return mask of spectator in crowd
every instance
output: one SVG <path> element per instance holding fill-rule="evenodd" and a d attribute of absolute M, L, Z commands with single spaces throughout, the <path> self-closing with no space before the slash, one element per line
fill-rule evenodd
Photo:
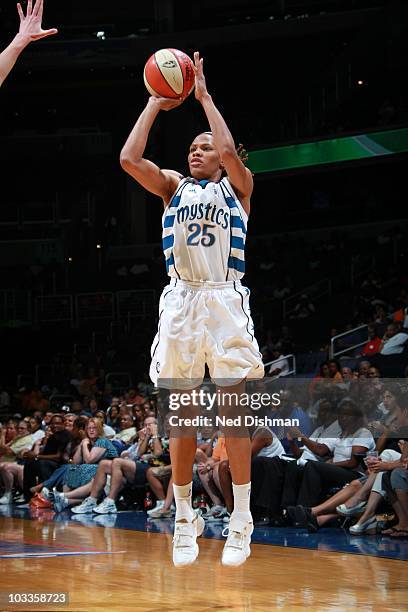
<path fill-rule="evenodd" d="M 369 357 L 379 352 L 382 340 L 377 334 L 377 330 L 375 325 L 368 325 L 368 339 L 361 352 L 362 357 Z"/>
<path fill-rule="evenodd" d="M 88 418 L 84 416 L 76 416 L 76 417 L 73 423 L 72 431 L 70 433 L 70 440 L 64 452 L 64 463 L 52 473 L 50 477 L 45 481 L 31 488 L 31 493 L 36 494 L 41 493 L 46 500 L 51 500 L 53 496 L 49 493 L 53 488 L 62 485 L 64 475 L 73 461 L 76 450 L 86 436 L 86 429 Z"/>
<path fill-rule="evenodd" d="M 312 422 L 309 416 L 300 405 L 298 399 L 290 388 L 280 389 L 279 395 L 280 397 L 280 405 L 276 407 L 272 413 L 274 419 L 288 419 L 298 424 L 300 430 L 308 437 L 312 431 Z M 270 428 L 281 442 L 286 452 L 290 454 L 290 446 L 286 436 L 288 430 L 286 426 L 275 425 Z"/>
<path fill-rule="evenodd" d="M 33 450 L 24 452 L 24 496 L 27 502 L 31 499 L 32 494 L 30 490 L 36 484 L 36 478 L 40 482 L 44 481 L 60 466 L 63 461 L 64 453 L 67 445 L 70 440 L 70 434 L 65 430 L 63 418 L 59 413 L 52 416 L 50 423 L 50 434 L 35 443 Z"/>
<path fill-rule="evenodd" d="M 388 477 L 386 477 L 384 485 L 386 490 L 387 496 L 393 507 L 398 520 L 396 524 L 391 528 L 390 532 L 383 533 L 394 539 L 408 539 L 408 452 L 404 456 L 401 466 L 394 468 Z"/>
<path fill-rule="evenodd" d="M 332 359 L 328 361 L 329 374 L 331 381 L 337 383 L 341 383 L 344 381 L 340 372 L 340 368 L 339 363 L 334 359 Z"/>
<path fill-rule="evenodd" d="M 371 362 L 367 360 L 363 360 L 359 362 L 358 367 L 358 372 L 359 378 L 368 378 L 368 374 L 371 366 Z"/>
<path fill-rule="evenodd" d="M 219 474 L 219 469 L 222 462 L 228 462 L 228 457 L 224 435 L 220 435 L 210 457 L 207 456 L 202 449 L 197 449 L 196 455 L 197 473 L 202 486 L 212 501 L 213 505 L 209 512 L 205 516 L 206 520 L 214 521 L 215 520 L 222 520 L 226 513 Z M 230 512 L 232 511 L 232 503 L 233 497 L 231 484 L 230 495 L 226 495 L 231 507 Z"/>
<path fill-rule="evenodd" d="M 400 403 L 401 399 L 400 392 L 400 388 L 396 385 L 388 384 L 384 389 L 382 399 L 382 401 L 378 404 L 376 413 L 377 419 L 369 422 L 369 428 L 373 433 L 375 437 L 378 437 L 386 431 L 387 429 L 400 414 Z"/>
<path fill-rule="evenodd" d="M 15 461 L 16 456 L 19 456 L 22 451 L 29 450 L 33 447 L 34 441 L 31 435 L 31 431 L 30 424 L 23 419 L 16 424 L 13 422 L 16 432 L 16 436 L 12 438 L 10 442 L 6 443 L 0 445 L 0 461 L 3 463 L 10 461 Z"/>
<path fill-rule="evenodd" d="M 387 327 L 386 331 L 382 340 L 380 347 L 380 354 L 384 356 L 385 355 L 397 355 L 402 353 L 407 342 L 408 338 L 408 334 L 404 332 L 399 331 L 399 326 L 394 323 L 390 323 Z"/>
<path fill-rule="evenodd" d="M 393 317 L 393 322 L 397 325 L 402 327 L 403 329 L 408 330 L 408 295 L 405 295 L 402 299 L 403 304 L 398 310 L 394 312 Z"/>
<path fill-rule="evenodd" d="M 367 489 L 371 481 L 371 488 L 368 492 L 369 496 L 366 504 L 362 506 L 363 512 L 356 523 L 350 527 L 349 532 L 354 535 L 361 535 L 367 533 L 375 533 L 377 522 L 375 512 L 379 504 L 388 493 L 390 500 L 394 497 L 390 491 L 389 481 L 386 477 L 387 471 L 392 475 L 393 471 L 400 467 L 404 468 L 404 464 L 401 460 L 401 454 L 394 451 L 386 450 L 382 452 L 379 458 L 367 458 L 367 464 L 369 471 L 369 478 L 365 488 Z M 341 506 L 336 509 L 343 514 L 352 515 L 359 501 L 364 496 L 362 491 L 357 499 L 354 498 L 350 500 L 348 505 Z"/>
<path fill-rule="evenodd" d="M 45 431 L 50 424 L 52 419 L 54 415 L 54 413 L 52 410 L 48 410 L 43 413 L 44 414 L 42 423 L 42 427 L 44 431 Z"/>
<path fill-rule="evenodd" d="M 341 436 L 337 439 L 326 439 L 325 444 L 333 455 L 332 462 L 326 462 L 308 461 L 304 471 L 298 497 L 298 505 L 287 507 L 287 512 L 292 521 L 303 526 L 318 527 L 317 520 L 310 509 L 322 501 L 322 495 L 324 491 L 336 486 L 343 486 L 364 475 L 364 470 L 361 464 L 362 458 L 369 450 L 374 450 L 375 444 L 372 435 L 364 426 L 364 416 L 362 410 L 351 399 L 346 399 L 341 402 L 339 409 L 338 421 L 341 428 Z"/>
<path fill-rule="evenodd" d="M 119 398 L 113 398 L 111 406 L 107 410 L 107 417 L 106 422 L 108 426 L 112 427 L 117 434 L 120 430 L 119 407 Z M 118 403 L 113 403 L 116 399 Z"/>
<path fill-rule="evenodd" d="M 64 415 L 64 424 L 65 430 L 71 433 L 73 430 L 75 420 L 78 418 L 75 414 L 68 413 Z"/>
<path fill-rule="evenodd" d="M 9 445 L 14 439 L 17 435 L 17 425 L 18 421 L 14 419 L 9 419 L 6 424 L 6 426 L 2 428 L 1 432 L 0 445 L 2 447 Z M 1 450 L 0 453 L 1 455 Z"/>
<path fill-rule="evenodd" d="M 148 516 L 153 519 L 162 518 L 168 518 L 174 516 L 174 506 L 173 508 L 174 493 L 172 485 L 173 483 L 171 465 L 168 465 L 151 467 L 147 470 L 146 475 L 147 482 L 156 498 L 156 506 L 152 509 L 147 511 Z"/>
<path fill-rule="evenodd" d="M 85 429 L 86 435 L 76 449 L 72 459 L 72 463 L 68 468 L 64 474 L 63 483 L 65 491 L 76 489 L 90 482 L 95 476 L 97 469 L 97 465 L 101 460 L 106 459 L 110 460 L 118 456 L 116 449 L 109 440 L 104 437 L 103 424 L 98 418 L 89 418 Z"/>
<path fill-rule="evenodd" d="M 315 392 L 317 383 L 327 383 L 331 382 L 330 371 L 328 361 L 323 361 L 319 366 L 319 374 L 314 376 L 309 386 L 309 393 L 313 402 L 315 400 L 314 396 Z"/>
<path fill-rule="evenodd" d="M 144 414 L 143 405 L 141 404 L 135 404 L 133 408 L 134 423 L 137 430 L 138 431 L 143 428 Z"/>
<path fill-rule="evenodd" d="M 116 432 L 114 428 L 106 424 L 106 415 L 104 411 L 102 410 L 97 410 L 95 413 L 94 417 L 100 419 L 103 424 L 104 437 L 108 439 L 112 439 L 116 434 Z"/>
<path fill-rule="evenodd" d="M 319 404 L 318 420 L 320 424 L 310 437 L 304 436 L 297 428 L 289 428 L 287 435 L 292 455 L 296 460 L 290 460 L 286 457 L 256 457 L 253 461 L 253 477 L 252 502 L 258 509 L 258 522 L 266 524 L 270 521 L 281 524 L 282 508 L 296 503 L 301 480 L 307 461 L 319 461 L 329 456 L 329 448 L 325 444 L 325 438 L 336 438 L 340 433 L 340 428 L 337 421 L 337 416 L 334 404 L 324 398 Z"/>
<path fill-rule="evenodd" d="M 130 443 L 131 443 L 138 433 L 136 428 L 134 424 L 133 416 L 128 412 L 128 408 L 122 410 L 120 418 L 120 430 L 112 439 L 112 443 L 116 448 L 119 454 L 124 450 L 126 450 Z"/>
<path fill-rule="evenodd" d="M 12 493 L 14 482 L 18 482 L 21 489 L 23 485 L 23 467 L 20 462 L 24 452 L 30 450 L 33 446 L 34 442 L 30 430 L 30 424 L 23 420 L 18 423 L 16 436 L 10 444 L 0 446 L 0 479 L 4 486 L 4 493 L 0 500 L 0 504 L 12 504 Z"/>
<path fill-rule="evenodd" d="M 274 379 L 278 378 L 282 376 L 287 376 L 290 370 L 289 367 L 289 363 L 288 359 L 284 358 L 282 351 L 279 345 L 273 345 L 271 353 L 271 357 L 273 362 L 270 367 L 267 376 Z"/>
<path fill-rule="evenodd" d="M 119 458 L 115 458 L 112 462 L 102 461 L 99 465 L 94 479 L 90 487 L 88 484 L 66 494 L 57 494 L 56 501 L 57 509 L 63 509 L 69 506 L 76 506 L 71 510 L 76 514 L 88 513 L 107 514 L 117 512 L 116 501 L 118 494 L 126 484 L 139 486 L 146 483 L 146 473 L 150 465 L 139 460 L 140 455 L 131 447 L 123 452 Z M 152 444 L 153 456 L 158 458 L 162 456 L 163 449 L 159 438 L 154 438 Z M 107 475 L 111 475 L 110 489 L 107 497 L 98 505 L 98 501 L 107 482 Z M 139 447 L 141 451 L 146 447 L 145 436 L 138 444 L 144 445 Z M 145 428 L 151 427 L 152 423 L 146 423 Z"/>
<path fill-rule="evenodd" d="M 31 435 L 33 439 L 33 443 L 37 442 L 38 440 L 42 440 L 45 434 L 44 430 L 41 428 L 42 422 L 42 417 L 37 415 L 38 416 L 33 416 L 29 419 L 31 430 Z"/>
<path fill-rule="evenodd" d="M 401 465 L 401 451 L 399 437 L 408 440 L 408 409 L 405 405 L 400 411 L 398 419 L 394 423 L 393 428 L 384 433 L 377 442 L 376 449 L 379 454 L 379 460 L 374 456 L 369 456 L 364 460 L 368 469 L 365 482 L 362 477 L 352 482 L 326 501 L 310 510 L 315 517 L 319 526 L 336 517 L 336 513 L 346 516 L 361 515 L 357 523 L 350 528 L 350 533 L 359 535 L 376 531 L 375 511 L 379 503 L 386 495 L 386 491 L 383 485 L 383 472 L 389 472 Z"/>

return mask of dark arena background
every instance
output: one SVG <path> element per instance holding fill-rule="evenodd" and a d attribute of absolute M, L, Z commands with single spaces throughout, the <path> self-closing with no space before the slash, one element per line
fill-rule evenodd
<path fill-rule="evenodd" d="M 408 431 L 408 217 L 406 203 L 408 135 L 408 4 L 402 0 L 214 0 L 206 1 L 44 0 L 43 28 L 58 27 L 58 34 L 28 44 L 0 89 L 0 342 L 2 356 L 0 374 L 0 558 L 0 610 L 243 610 L 403 610 L 407 604 L 408 514 L 407 449 Z M 150 348 L 158 326 L 160 293 L 168 282 L 161 242 L 163 204 L 122 171 L 119 159 L 122 147 L 149 97 L 143 81 L 143 66 L 152 53 L 161 48 L 179 48 L 192 57 L 197 49 L 203 58 L 207 87 L 237 142 L 245 146 L 254 181 L 247 241 L 245 285 L 251 288 L 251 312 L 265 367 L 265 385 L 282 395 L 281 407 L 268 407 L 266 414 L 298 419 L 298 430 L 272 426 L 273 436 L 284 442 L 284 459 L 264 455 L 253 443 L 251 507 L 255 523 L 251 556 L 242 567 L 226 568 L 219 562 L 229 515 L 228 495 L 201 468 L 229 460 L 212 457 L 218 432 L 199 429 L 192 504 L 207 519 L 197 562 L 184 570 L 174 568 L 171 559 L 174 512 L 162 398 L 149 379 Z M 149 435 L 163 442 L 163 455 L 137 456 L 150 475 L 127 483 L 117 496 L 115 510 L 100 514 L 72 512 L 87 494 L 68 503 L 67 481 L 60 479 L 41 489 L 59 463 L 35 458 L 35 441 L 43 435 L 61 439 L 64 427 L 70 440 L 59 462 L 71 466 L 74 444 L 99 410 L 105 437 L 118 454 Z M 289 469 L 306 449 L 316 458 L 315 429 L 338 423 L 333 448 L 346 436 L 337 421 L 346 403 L 370 440 L 374 469 L 361 457 L 344 481 L 306 477 L 310 466 L 299 468 L 295 485 Z M 187 154 L 193 138 L 209 126 L 193 92 L 180 108 L 158 114 L 144 155 L 159 165 L 188 175 Z M 18 32 L 19 17 L 13 0 L 2 0 L 0 8 L 0 46 L 3 51 Z M 9 446 L 31 431 L 30 448 L 14 453 Z M 105 477 L 99 501 L 108 494 L 111 477 Z M 317 458 L 336 462 L 336 451 Z M 291 505 L 283 502 L 296 488 Z M 43 460 L 46 472 L 36 468 Z"/>

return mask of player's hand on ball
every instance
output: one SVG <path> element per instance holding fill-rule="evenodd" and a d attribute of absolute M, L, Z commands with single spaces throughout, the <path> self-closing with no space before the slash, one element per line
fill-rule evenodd
<path fill-rule="evenodd" d="M 161 110 L 168 111 L 179 106 L 184 102 L 185 98 L 175 99 L 152 96 L 148 99 L 150 101 L 158 106 Z"/>
<path fill-rule="evenodd" d="M 200 58 L 199 52 L 194 52 L 194 61 L 195 83 L 195 96 L 198 101 L 201 101 L 204 95 L 208 93 L 205 79 L 203 69 L 203 60 L 204 59 Z"/>
<path fill-rule="evenodd" d="M 20 3 L 17 4 L 17 8 L 20 20 L 19 36 L 28 43 L 32 41 L 38 40 L 58 33 L 57 29 L 54 28 L 46 30 L 42 30 L 43 0 L 36 0 L 33 7 L 33 0 L 28 0 L 26 16 L 24 13 Z"/>

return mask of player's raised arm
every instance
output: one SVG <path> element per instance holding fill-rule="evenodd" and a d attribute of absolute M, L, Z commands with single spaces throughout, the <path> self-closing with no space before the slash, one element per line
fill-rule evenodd
<path fill-rule="evenodd" d="M 252 193 L 253 187 L 253 181 L 251 172 L 243 163 L 239 154 L 236 149 L 234 141 L 230 131 L 226 123 L 207 90 L 203 69 L 203 60 L 196 51 L 194 54 L 195 84 L 195 97 L 202 105 L 210 125 L 215 145 L 221 157 L 225 170 L 232 185 L 241 197 L 244 208 L 249 212 L 249 199 Z M 248 198 L 248 202 L 244 201 Z"/>
<path fill-rule="evenodd" d="M 46 30 L 42 30 L 43 0 L 37 0 L 33 6 L 32 0 L 28 1 L 26 16 L 20 4 L 16 4 L 20 20 L 20 24 L 19 31 L 11 43 L 0 55 L 0 86 L 11 71 L 18 57 L 24 49 L 30 42 L 56 34 L 58 30 L 54 28 Z"/>
<path fill-rule="evenodd" d="M 170 110 L 180 105 L 184 100 L 162 98 L 151 96 L 148 101 L 146 106 L 139 117 L 122 150 L 120 156 L 120 161 L 122 168 L 146 189 L 150 192 L 163 198 L 164 202 L 167 203 L 175 190 L 180 179 L 181 175 L 173 171 L 163 171 L 157 165 L 143 157 L 147 142 L 148 137 L 152 126 L 160 110 Z"/>

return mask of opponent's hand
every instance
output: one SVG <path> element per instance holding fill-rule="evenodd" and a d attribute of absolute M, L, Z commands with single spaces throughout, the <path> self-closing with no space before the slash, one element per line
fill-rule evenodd
<path fill-rule="evenodd" d="M 18 36 L 27 43 L 57 34 L 58 30 L 54 28 L 46 30 L 42 30 L 43 0 L 36 0 L 33 8 L 33 0 L 28 0 L 27 12 L 25 16 L 20 3 L 17 4 L 17 8 L 20 19 L 20 24 Z"/>
<path fill-rule="evenodd" d="M 194 61 L 195 83 L 195 96 L 198 101 L 202 101 L 203 97 L 208 93 L 206 85 L 206 81 L 204 76 L 203 67 L 203 60 L 204 59 L 200 58 L 199 52 L 194 52 Z"/>
<path fill-rule="evenodd" d="M 149 103 L 157 106 L 161 110 L 168 111 L 173 109 L 179 106 L 184 102 L 185 98 L 181 98 L 177 99 L 158 97 L 154 96 L 150 96 Z"/>

